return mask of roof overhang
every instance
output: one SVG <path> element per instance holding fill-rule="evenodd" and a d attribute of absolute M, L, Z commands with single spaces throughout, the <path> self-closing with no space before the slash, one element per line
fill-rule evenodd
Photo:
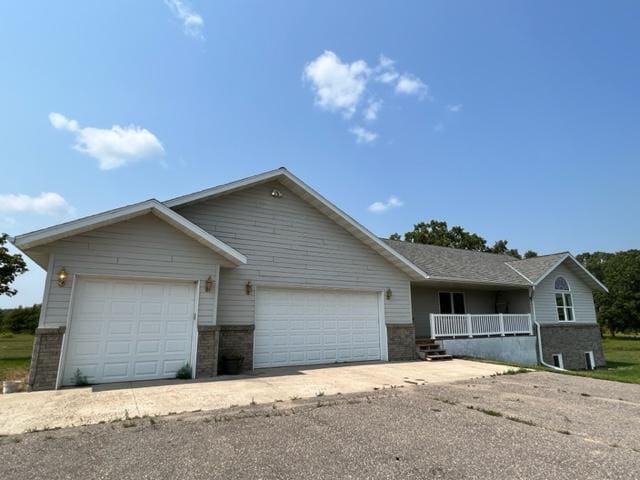
<path fill-rule="evenodd" d="M 465 279 L 456 277 L 452 277 L 430 276 L 427 280 L 412 282 L 412 284 L 426 286 L 432 286 L 436 287 L 441 286 L 448 286 L 467 287 L 476 289 L 491 290 L 507 290 L 528 289 L 529 285 L 526 284 L 510 283 L 495 281 L 485 281 Z"/>
<path fill-rule="evenodd" d="M 247 263 L 246 257 L 239 252 L 153 198 L 145 201 L 50 227 L 14 237 L 10 240 L 19 250 L 26 251 L 41 246 L 75 235 L 148 214 L 152 214 L 215 252 L 236 266 Z"/>
<path fill-rule="evenodd" d="M 406 274 L 413 280 L 423 280 L 430 277 L 410 261 L 387 245 L 371 232 L 294 175 L 284 168 L 279 168 L 271 171 L 226 184 L 179 197 L 164 202 L 165 205 L 171 208 L 179 208 L 191 204 L 227 194 L 246 188 L 271 181 L 278 181 L 349 232 L 355 237 L 382 256 L 388 261 Z"/>
<path fill-rule="evenodd" d="M 569 261 L 582 275 L 583 279 L 590 285 L 592 289 L 601 291 L 607 293 L 609 292 L 606 286 L 602 283 L 578 261 L 574 256 L 568 253 L 566 255 L 559 259 L 556 263 L 540 276 L 534 284 L 534 287 L 538 285 L 560 265 L 565 261 Z"/>

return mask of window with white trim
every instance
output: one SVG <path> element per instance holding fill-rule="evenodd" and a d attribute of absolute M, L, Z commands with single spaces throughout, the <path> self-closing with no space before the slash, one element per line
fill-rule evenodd
<path fill-rule="evenodd" d="M 561 353 L 557 353 L 552 355 L 553 363 L 554 366 L 558 368 L 564 368 L 563 357 Z"/>
<path fill-rule="evenodd" d="M 457 292 L 439 292 L 439 296 L 440 314 L 466 314 L 465 301 L 464 294 Z"/>
<path fill-rule="evenodd" d="M 555 280 L 555 296 L 557 316 L 558 321 L 573 321 L 575 320 L 572 296 L 569 285 L 563 277 L 557 277 Z"/>

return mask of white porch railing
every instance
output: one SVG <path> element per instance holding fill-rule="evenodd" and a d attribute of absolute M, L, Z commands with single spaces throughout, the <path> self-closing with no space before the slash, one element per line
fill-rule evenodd
<path fill-rule="evenodd" d="M 520 334 L 533 334 L 533 327 L 530 314 L 430 314 L 431 338 L 455 337 L 465 337 L 472 338 L 478 336 L 500 336 Z"/>

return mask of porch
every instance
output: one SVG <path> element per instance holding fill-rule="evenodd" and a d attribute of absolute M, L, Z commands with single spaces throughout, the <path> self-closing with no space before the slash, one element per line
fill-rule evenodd
<path fill-rule="evenodd" d="M 430 286 L 417 284 L 411 286 L 411 297 L 414 327 L 416 337 L 426 337 L 434 339 L 449 338 L 471 338 L 483 336 L 529 335 L 533 333 L 528 289 L 494 289 L 478 287 L 468 287 L 443 283 L 442 285 Z"/>
<path fill-rule="evenodd" d="M 538 364 L 536 341 L 534 334 L 533 321 L 529 306 L 529 289 L 508 289 L 500 290 L 484 287 L 460 288 L 460 285 L 443 284 L 438 286 L 412 285 L 412 305 L 414 325 L 416 334 L 416 347 L 418 355 L 425 360 L 445 359 L 451 355 L 491 359 L 527 365 Z"/>

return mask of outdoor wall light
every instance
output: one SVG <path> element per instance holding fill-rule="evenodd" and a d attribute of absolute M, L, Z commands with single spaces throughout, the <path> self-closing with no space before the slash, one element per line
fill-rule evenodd
<path fill-rule="evenodd" d="M 280 190 L 274 188 L 271 192 L 271 196 L 275 198 L 282 198 L 283 195 Z"/>
<path fill-rule="evenodd" d="M 389 287 L 386 291 L 386 299 L 389 300 L 392 298 L 392 291 Z"/>
<path fill-rule="evenodd" d="M 245 286 L 245 291 L 247 295 L 251 295 L 252 291 L 253 291 L 253 286 L 251 282 L 252 281 L 248 281 Z"/>
<path fill-rule="evenodd" d="M 206 279 L 205 284 L 205 291 L 207 292 L 211 292 L 213 285 L 213 280 L 211 276 L 210 276 Z"/>
<path fill-rule="evenodd" d="M 68 275 L 64 267 L 62 267 L 59 271 L 57 275 L 57 282 L 59 287 L 63 287 L 65 286 Z"/>

